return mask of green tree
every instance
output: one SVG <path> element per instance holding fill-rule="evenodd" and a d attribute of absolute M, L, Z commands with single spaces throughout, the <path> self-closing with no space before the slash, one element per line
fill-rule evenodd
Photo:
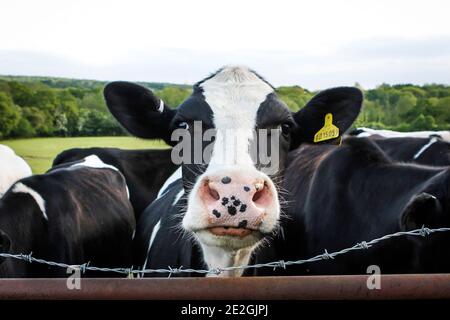
<path fill-rule="evenodd" d="M 12 131 L 11 130 L 10 136 L 13 137 L 28 138 L 36 136 L 36 132 L 30 123 L 26 118 L 22 117 L 21 117 L 18 123 Z"/>
<path fill-rule="evenodd" d="M 179 87 L 165 87 L 164 89 L 155 91 L 155 94 L 159 97 L 169 106 L 173 108 L 175 108 L 179 106 L 185 99 L 187 99 L 192 92 L 192 91 L 193 90 Z"/>
<path fill-rule="evenodd" d="M 8 137 L 11 132 L 17 125 L 20 119 L 20 113 L 18 107 L 14 105 L 13 101 L 12 101 L 11 97 L 0 91 L 0 137 L 5 138 L 3 137 Z"/>

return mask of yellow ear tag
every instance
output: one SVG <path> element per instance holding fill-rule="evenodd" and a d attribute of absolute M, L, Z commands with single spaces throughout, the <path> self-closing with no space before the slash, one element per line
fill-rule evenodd
<path fill-rule="evenodd" d="M 339 137 L 339 128 L 334 125 L 333 126 L 332 120 L 333 122 L 333 117 L 331 113 L 329 113 L 325 115 L 325 122 L 323 127 L 315 134 L 314 139 L 314 143 L 318 142 L 333 139 Z"/>

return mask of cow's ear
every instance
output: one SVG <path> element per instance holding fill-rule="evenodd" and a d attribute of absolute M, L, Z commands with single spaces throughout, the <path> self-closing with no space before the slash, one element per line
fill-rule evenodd
<path fill-rule="evenodd" d="M 401 216 L 400 225 L 401 230 L 404 231 L 419 229 L 423 226 L 430 227 L 434 227 L 438 226 L 439 222 L 439 217 L 442 216 L 442 207 L 439 199 L 435 196 L 428 193 L 423 192 L 413 197 L 408 204 L 404 210 Z"/>
<path fill-rule="evenodd" d="M 104 96 L 108 107 L 110 111 L 123 127 L 132 134 L 139 137 L 150 139 L 162 139 L 169 144 L 171 135 L 170 128 L 170 124 L 176 112 L 165 105 L 163 101 L 154 95 L 151 90 L 139 85 L 133 83 L 120 81 L 109 83 L 104 90 Z"/>
<path fill-rule="evenodd" d="M 306 105 L 306 106 L 294 114 L 294 119 L 297 123 L 297 127 L 293 135 L 291 148 L 295 147 L 304 142 L 316 143 L 323 142 L 331 142 L 342 136 L 347 129 L 353 124 L 360 111 L 363 99 L 362 93 L 359 89 L 352 87 L 339 87 L 322 91 L 313 97 Z"/>

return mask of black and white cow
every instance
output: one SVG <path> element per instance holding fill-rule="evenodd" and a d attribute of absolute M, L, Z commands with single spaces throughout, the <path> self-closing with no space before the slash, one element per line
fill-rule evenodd
<path fill-rule="evenodd" d="M 30 167 L 25 161 L 25 160 L 15 154 L 15 152 L 9 147 L 4 145 L 0 145 L 0 198 L 8 190 L 10 186 L 18 180 L 22 178 L 30 176 L 33 173 Z"/>
<path fill-rule="evenodd" d="M 388 156 L 397 161 L 417 163 L 420 164 L 436 166 L 446 166 L 450 165 L 450 143 L 442 140 L 439 136 L 432 136 L 428 138 L 373 138 L 373 140 Z"/>
<path fill-rule="evenodd" d="M 428 138 L 434 136 L 438 136 L 442 138 L 442 140 L 450 142 L 450 131 L 424 131 L 402 132 L 390 130 L 375 129 L 360 127 L 351 132 L 350 134 L 359 137 L 368 137 L 373 135 L 377 135 L 386 138 Z"/>
<path fill-rule="evenodd" d="M 209 148 L 210 161 L 194 162 L 197 153 L 191 154 L 188 162 L 183 162 L 181 179 L 172 183 L 164 194 L 145 210 L 138 223 L 136 235 L 136 264 L 148 268 L 166 268 L 172 266 L 220 268 L 246 264 L 255 248 L 262 244 L 265 238 L 278 230 L 282 203 L 278 186 L 281 181 L 288 151 L 303 143 L 312 141 L 328 118 L 341 134 L 351 125 L 361 109 L 362 95 L 358 89 L 345 87 L 326 90 L 318 94 L 300 112 L 292 113 L 278 97 L 273 87 L 256 73 L 245 67 L 225 67 L 193 86 L 193 94 L 175 110 L 169 108 L 149 90 L 136 84 L 124 82 L 114 82 L 107 85 L 104 93 L 109 110 L 130 133 L 145 138 L 160 138 L 172 145 L 177 144 L 170 138 L 173 132 L 184 131 L 192 136 L 203 130 L 214 129 L 215 135 L 214 143 L 200 142 L 200 152 L 206 152 Z M 277 171 L 269 175 L 263 172 L 264 164 L 253 161 L 249 149 L 255 131 L 260 132 L 264 129 L 274 129 L 278 133 L 277 148 L 272 150 L 280 155 Z M 242 275 L 240 271 L 221 274 L 236 276 Z M 192 149 L 196 149 L 196 142 L 192 141 Z"/>
<path fill-rule="evenodd" d="M 450 141 L 448 138 L 449 132 L 445 131 L 409 132 L 394 132 L 396 135 L 389 136 L 382 130 L 376 130 L 363 128 L 359 128 L 349 133 L 350 135 L 360 137 L 367 137 L 373 140 L 388 156 L 397 161 L 417 163 L 421 164 L 437 166 L 446 166 L 450 165 Z M 379 131 L 383 134 L 378 134 Z"/>
<path fill-rule="evenodd" d="M 171 161 L 171 149 L 135 150 L 125 150 L 114 148 L 73 148 L 65 151 L 59 154 L 53 162 L 53 166 L 58 166 L 62 164 L 79 160 L 91 155 L 96 155 L 105 163 L 111 165 L 119 170 L 124 175 L 130 194 L 130 200 L 133 206 L 135 213 L 137 219 L 145 208 L 158 197 L 161 189 L 165 189 L 164 182 L 171 183 L 168 179 L 175 171 L 178 166 Z"/>
<path fill-rule="evenodd" d="M 97 156 L 90 156 L 80 161 L 67 164 L 44 174 L 21 179 L 11 187 L 0 201 L 0 253 L 27 254 L 31 252 L 37 258 L 70 264 L 81 264 L 89 262 L 93 265 L 101 267 L 130 267 L 132 258 L 132 240 L 135 229 L 135 220 L 132 207 L 128 198 L 128 192 L 124 177 L 117 169 L 104 163 Z M 67 270 L 13 259 L 0 257 L 0 277 L 68 277 Z M 86 272 L 86 276 L 117 276 L 117 274 L 97 273 Z"/>
<path fill-rule="evenodd" d="M 277 237 L 271 247 L 272 256 L 266 252 L 266 260 L 281 259 L 288 261 L 308 258 L 323 253 L 325 249 L 329 252 L 337 251 L 354 245 L 363 241 L 381 237 L 395 232 L 419 229 L 424 225 L 431 228 L 450 227 L 450 170 L 446 167 L 432 167 L 392 162 L 372 140 L 367 138 L 347 138 L 341 146 L 319 145 L 304 145 L 291 153 L 289 163 L 286 171 L 284 187 L 290 191 L 292 201 L 287 211 L 289 218 L 283 223 L 284 237 Z M 450 272 L 450 256 L 447 249 L 450 243 L 450 233 L 431 235 L 425 238 L 415 237 L 394 238 L 366 250 L 351 252 L 331 260 L 312 263 L 298 267 L 289 267 L 285 273 L 278 269 L 277 274 L 365 274 L 369 265 L 378 265 L 383 273 L 417 273 Z"/>

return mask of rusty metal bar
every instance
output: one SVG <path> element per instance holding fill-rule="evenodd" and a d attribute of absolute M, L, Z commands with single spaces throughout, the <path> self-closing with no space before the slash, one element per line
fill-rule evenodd
<path fill-rule="evenodd" d="M 81 299 L 85 300 L 96 299 L 106 300 L 113 299 L 152 300 L 165 299 L 188 300 L 278 300 L 286 299 L 313 300 L 360 300 L 383 299 L 450 299 L 450 274 L 441 274 L 425 275 L 381 275 L 381 289 L 368 290 L 367 283 L 368 275 L 346 276 L 325 276 L 230 278 L 187 278 L 127 279 L 81 279 L 81 290 L 75 289 L 71 290 L 67 289 L 66 279 L 0 279 L 0 299 L 17 299 L 21 300 L 34 299 L 42 300 L 53 299 L 63 300 L 70 299 Z"/>

